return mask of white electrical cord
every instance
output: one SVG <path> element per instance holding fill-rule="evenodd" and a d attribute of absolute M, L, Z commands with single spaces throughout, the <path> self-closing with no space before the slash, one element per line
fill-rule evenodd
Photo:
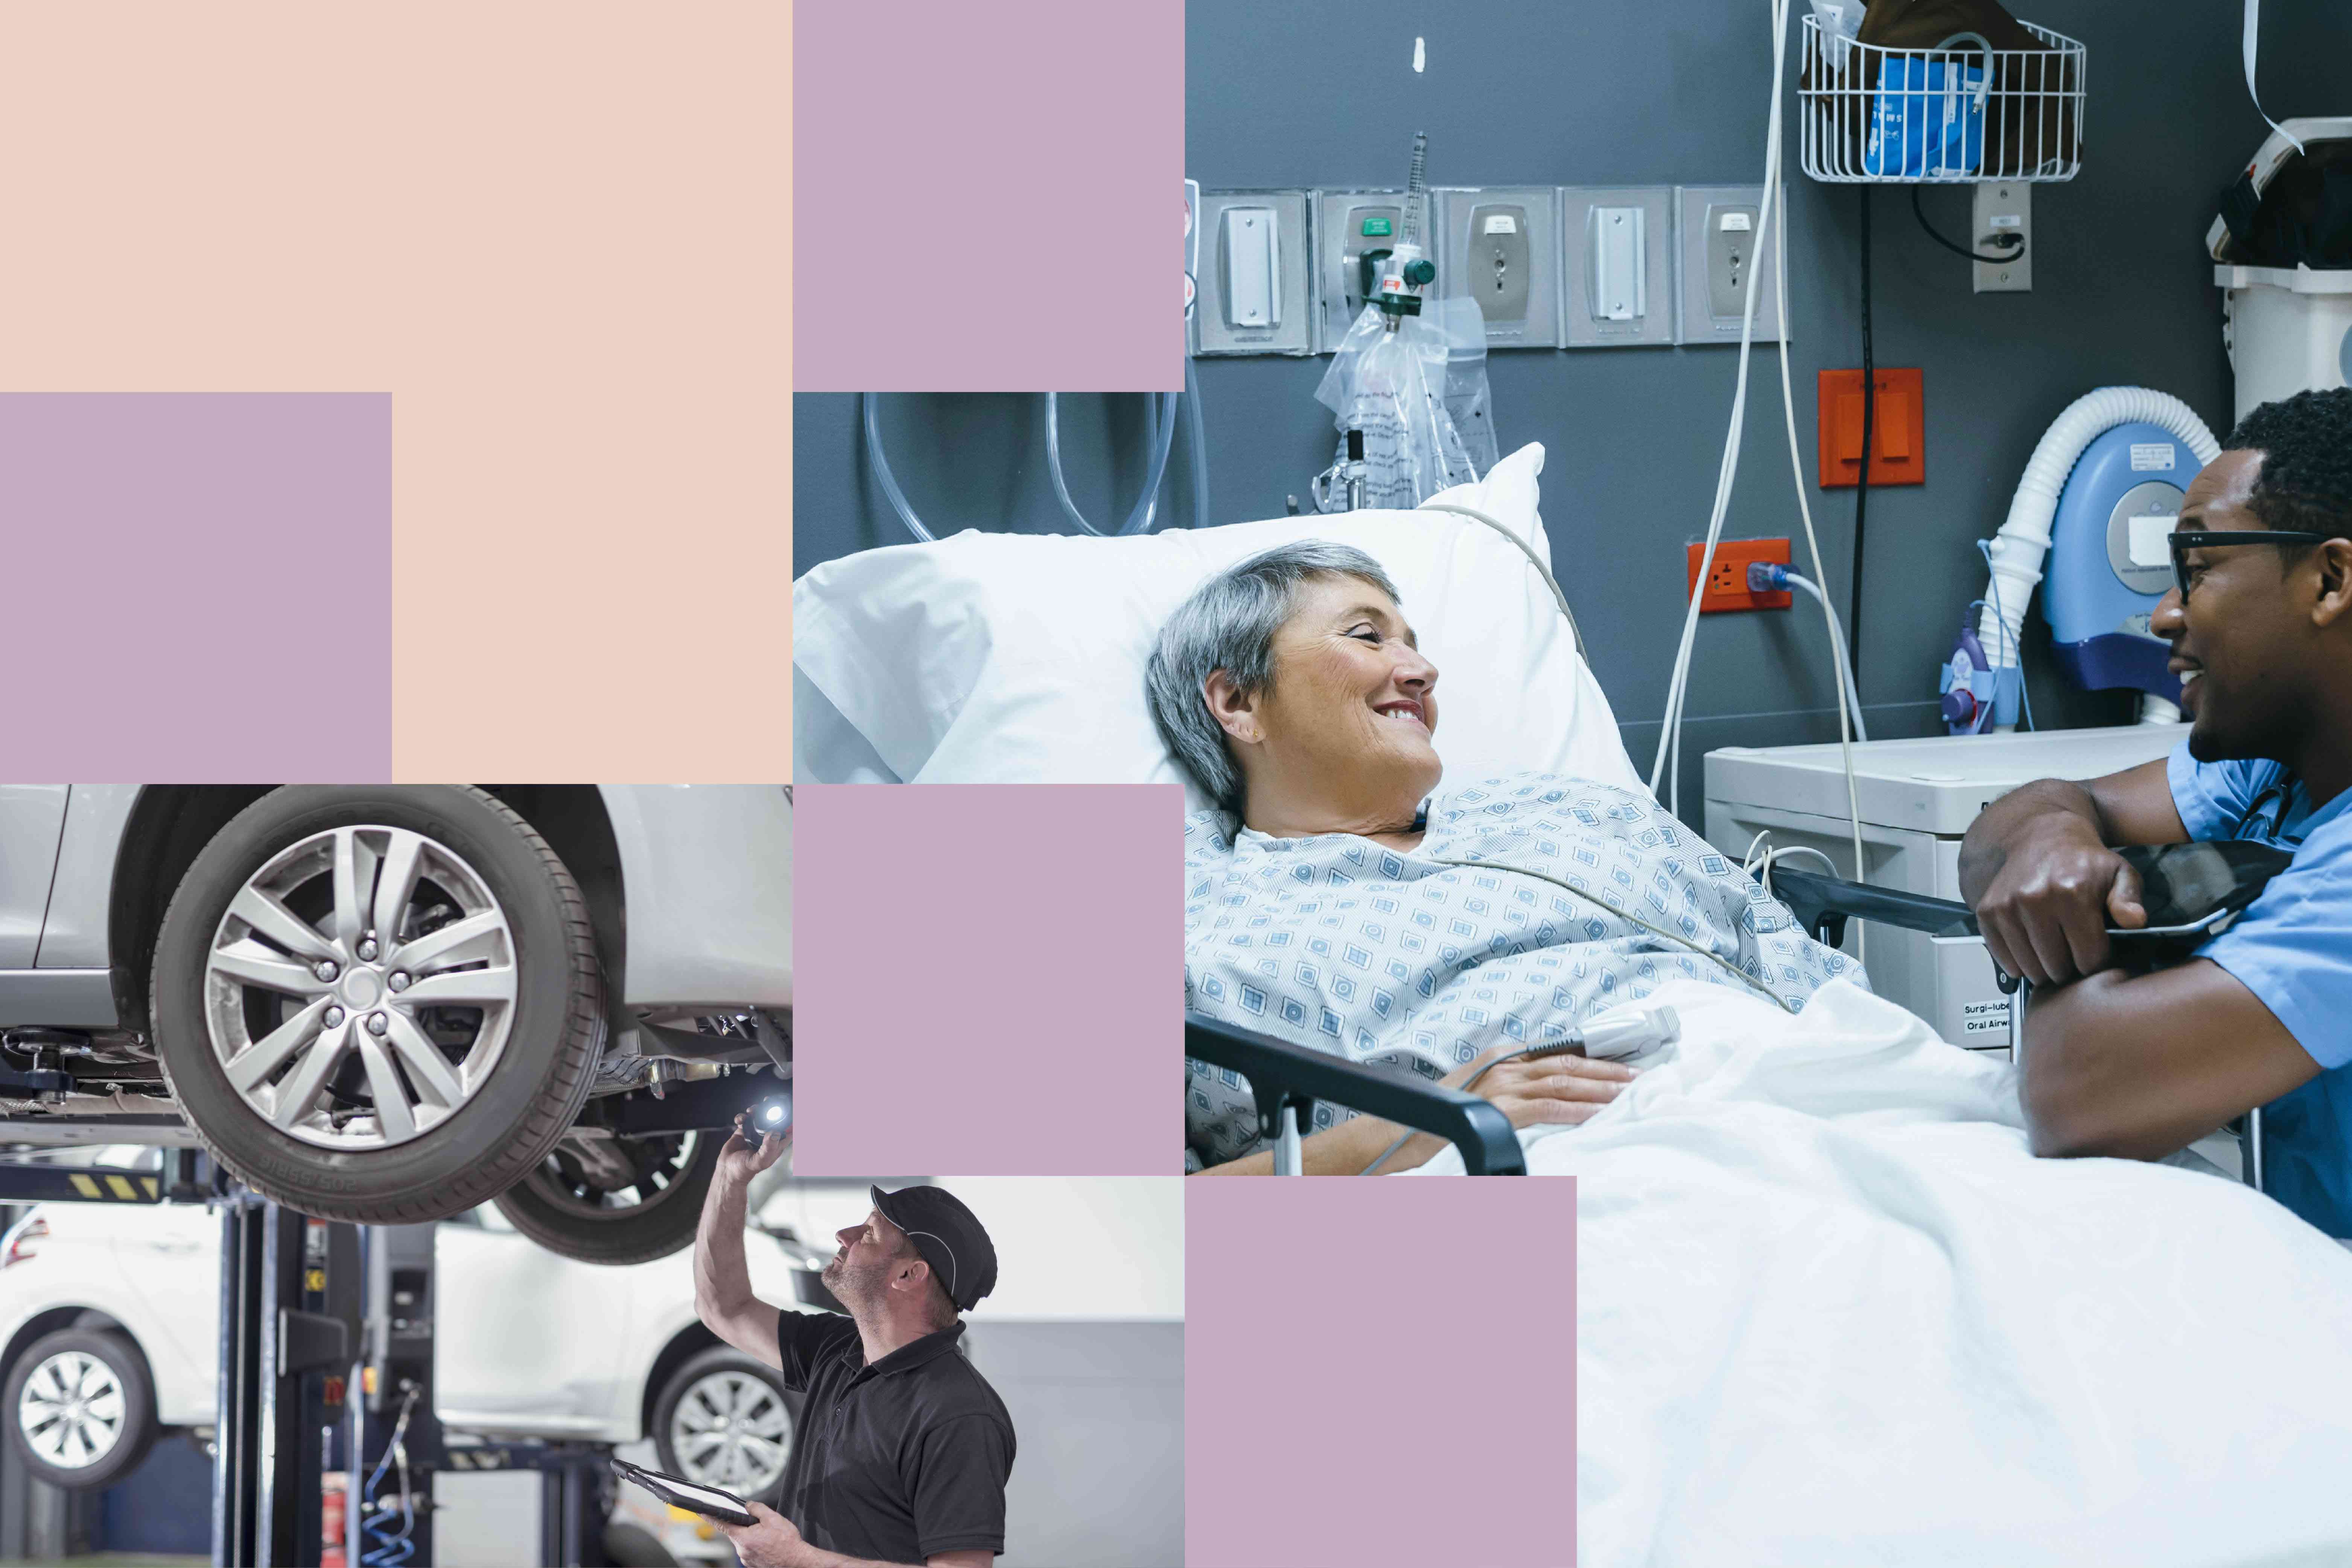
<path fill-rule="evenodd" d="M 1852 711 L 1853 731 L 1856 738 L 1867 742 L 1868 738 L 1852 668 L 1843 658 L 1844 639 L 1842 626 L 1823 591 L 1814 581 L 1796 573 L 1784 571 L 1780 574 L 1791 586 L 1802 591 L 1821 605 L 1827 619 L 1833 649 L 1833 665 L 1843 680 L 1843 693 Z"/>
<path fill-rule="evenodd" d="M 1751 841 L 1748 854 L 1743 862 L 1743 873 L 1757 879 L 1768 896 L 1772 896 L 1771 868 L 1780 859 L 1794 856 L 1811 855 L 1821 860 L 1830 875 L 1835 877 L 1841 874 L 1833 859 L 1823 851 L 1811 846 L 1765 847 L 1759 856 L 1757 847 L 1769 837 L 1769 829 L 1759 832 Z"/>
<path fill-rule="evenodd" d="M 1758 289 L 1748 289 L 1743 307 L 1735 393 L 1709 523 L 1696 580 L 1706 583 L 1720 537 L 1737 470 L 1744 419 Z M 1680 726 L 1701 598 L 1695 587 L 1690 596 L 1663 719 L 1660 743 L 1648 783 L 1654 797 L 1664 781 L 1669 812 L 1678 816 Z M 1775 215 L 1780 160 L 1780 101 L 1786 53 L 1786 0 L 1769 0 L 1773 19 L 1773 68 L 1763 196 L 1759 205 L 1757 239 L 1759 249 Z"/>
<path fill-rule="evenodd" d="M 1769 110 L 1764 196 L 1759 214 L 1759 231 L 1769 228 L 1777 210 L 1783 222 L 1771 232 L 1780 324 L 1779 357 L 1785 426 L 1801 517 L 1816 581 L 1825 579 L 1796 432 L 1789 353 L 1792 327 L 1787 295 L 1786 195 L 1781 177 L 1781 84 L 1785 70 L 1788 0 L 1769 0 L 1774 35 L 1773 88 Z M 1856 687 L 1846 657 L 1843 635 L 1824 595 L 1818 595 L 1830 632 L 1840 721 L 1841 756 L 1848 797 L 1855 879 L 1866 881 L 1868 868 L 1862 840 L 1852 743 L 1862 721 Z M 1650 784 L 1654 795 L 1663 776 L 1668 778 L 1668 810 L 1678 812 L 1680 732 L 1699 607 L 1699 595 L 1694 591 L 1686 613 Z M 1743 310 L 1738 384 L 1718 478 L 1717 492 L 1697 578 L 1706 581 L 1725 518 L 1743 428 L 1748 365 L 1752 344 L 1756 294 L 1751 289 Z M 1865 952 L 1864 935 L 1856 926 L 1856 958 Z"/>
<path fill-rule="evenodd" d="M 1791 319 L 1788 302 L 1786 221 L 1775 234 L 1775 283 L 1780 333 L 1778 354 L 1787 442 L 1790 458 L 1792 479 L 1816 584 L 1825 583 L 1822 554 L 1811 510 L 1802 455 L 1797 437 L 1790 363 Z M 1848 801 L 1853 880 L 1867 883 L 1868 868 L 1859 821 L 1858 792 L 1852 744 L 1864 725 L 1858 689 L 1847 654 L 1845 638 L 1824 593 L 1818 595 L 1828 627 L 1841 708 L 1840 743 L 1842 766 Z M 1853 922 L 1855 962 L 1866 965 L 1866 934 L 1863 922 Z M 1773 0 L 1776 39 L 1786 33 L 1788 0 Z M 1774 109 L 1775 128 L 1779 124 L 1780 104 L 1776 91 Z M 1780 179 L 1777 160 L 1773 178 Z M 1851 590 L 1859 595 L 1859 582 Z"/>

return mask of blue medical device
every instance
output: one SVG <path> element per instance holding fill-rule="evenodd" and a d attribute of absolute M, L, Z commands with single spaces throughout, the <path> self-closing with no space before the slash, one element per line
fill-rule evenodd
<path fill-rule="evenodd" d="M 2090 444 L 2071 471 L 2058 500 L 2041 596 L 2056 661 L 2072 680 L 2088 690 L 2127 687 L 2178 703 L 2180 682 L 2167 668 L 2169 646 L 2149 631 L 2150 615 L 2173 581 L 2168 542 L 2189 481 L 2201 466 L 2188 447 L 2158 425 L 2137 422 L 2111 428 Z"/>

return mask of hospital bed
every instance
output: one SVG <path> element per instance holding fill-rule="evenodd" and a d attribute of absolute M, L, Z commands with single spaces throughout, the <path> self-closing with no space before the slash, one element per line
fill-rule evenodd
<path fill-rule="evenodd" d="M 1468 1174 L 1525 1174 L 1525 1163 L 1496 1142 L 1495 1122 L 1516 1149 L 1506 1119 L 1473 1096 L 1402 1075 L 1384 1074 L 1196 1015 L 1187 1015 L 1185 1037 L 1188 1057 L 1245 1077 L 1256 1104 L 1261 1135 L 1274 1144 L 1276 1174 L 1302 1174 L 1297 1145 L 1318 1099 L 1443 1137 L 1459 1151 Z M 2177 962 L 2197 942 L 2223 929 L 2291 857 L 2266 846 L 2189 845 L 2129 852 L 2150 890 L 2153 926 L 2147 930 L 2109 933 L 2127 950 L 2126 962 Z M 1964 903 L 1862 884 L 1822 873 L 1772 871 L 1771 889 L 1819 942 L 1842 946 L 1850 920 L 1858 920 L 1946 938 L 1980 935 L 1972 911 Z M 2168 885 L 2215 881 L 2180 874 L 2183 861 L 2200 864 L 2217 856 L 2247 862 L 2250 868 L 2221 891 L 2166 909 Z M 2239 1145 L 2242 1179 L 2259 1192 L 2264 1190 L 2261 1109 L 2256 1108 L 2229 1126 Z M 2012 997 L 2009 1028 L 2012 1059 L 2021 1060 L 2023 1019 L 2031 988 L 2025 981 L 1995 969 L 2001 989 Z"/>

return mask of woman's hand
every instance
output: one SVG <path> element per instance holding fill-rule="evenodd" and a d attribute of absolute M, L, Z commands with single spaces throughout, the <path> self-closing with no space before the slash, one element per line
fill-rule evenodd
<path fill-rule="evenodd" d="M 1468 1091 L 1502 1110 L 1515 1130 L 1536 1125 L 1582 1123 L 1612 1100 L 1640 1070 L 1622 1063 L 1564 1054 L 1536 1059 L 1503 1061 L 1488 1069 Z M 1485 1066 L 1517 1047 L 1500 1045 L 1439 1081 L 1443 1087 L 1461 1089 Z"/>
<path fill-rule="evenodd" d="M 740 1184 L 773 1165 L 790 1145 L 790 1132 L 762 1134 L 755 1146 L 749 1137 L 746 1124 L 749 1111 L 738 1115 L 734 1131 L 720 1151 L 714 1173 L 714 1182 Z"/>
<path fill-rule="evenodd" d="M 1460 1089 L 1488 1063 L 1496 1063 L 1467 1091 L 1497 1106 L 1515 1130 L 1538 1125 L 1574 1125 L 1591 1118 L 1643 1070 L 1623 1064 L 1566 1054 L 1537 1059 L 1497 1060 L 1519 1047 L 1505 1044 L 1492 1048 L 1440 1080 L 1440 1086 Z M 1447 1145 L 1433 1134 L 1416 1132 L 1368 1173 L 1392 1173 L 1418 1167 Z M 1389 1128 L 1391 1124 L 1363 1118 L 1369 1129 Z"/>

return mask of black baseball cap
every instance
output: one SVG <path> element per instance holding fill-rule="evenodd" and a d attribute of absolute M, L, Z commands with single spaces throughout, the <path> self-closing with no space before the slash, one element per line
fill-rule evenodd
<path fill-rule="evenodd" d="M 960 1311 L 968 1310 L 992 1291 L 997 1279 L 997 1259 L 992 1242 L 977 1216 L 952 1194 L 935 1186 L 908 1186 L 888 1194 L 876 1184 L 870 1190 L 874 1206 L 886 1219 L 907 1234 Z"/>

